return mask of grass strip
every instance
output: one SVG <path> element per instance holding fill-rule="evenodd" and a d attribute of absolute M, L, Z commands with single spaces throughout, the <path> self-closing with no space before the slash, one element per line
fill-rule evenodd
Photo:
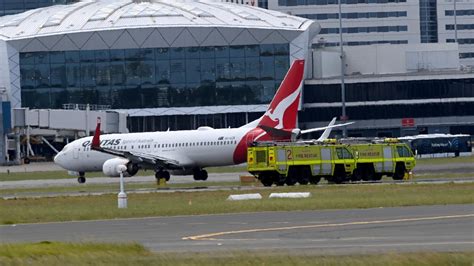
<path fill-rule="evenodd" d="M 97 196 L 69 197 L 5 200 L 0 200 L 0 224 L 30 223 L 60 221 L 106 219 L 157 216 L 190 215 L 247 212 L 304 210 L 339 209 L 408 206 L 450 204 L 468 204 L 474 202 L 474 183 L 460 184 L 441 184 L 375 185 L 357 185 L 274 187 L 270 189 L 240 192 L 236 191 L 209 191 L 164 193 L 128 194 L 128 209 L 117 209 L 117 198 L 116 194 Z M 268 199 L 269 194 L 273 192 L 303 192 L 312 192 L 312 197 L 304 199 Z M 263 200 L 256 200 L 232 202 L 226 200 L 229 194 L 262 193 Z"/>
<path fill-rule="evenodd" d="M 0 189 L 0 197 L 7 195 L 19 195 L 31 193 L 83 193 L 106 192 L 118 193 L 119 185 L 119 181 L 118 178 L 116 183 L 100 184 L 79 184 L 70 186 L 27 188 Z M 197 188 L 214 187 L 227 186 L 231 187 L 242 186 L 261 186 L 259 182 L 243 184 L 239 182 L 197 182 L 173 184 L 167 184 L 159 187 L 156 182 L 150 181 L 152 182 L 127 183 L 125 180 L 125 189 L 130 190 L 151 189 L 162 190 L 186 188 Z"/>
<path fill-rule="evenodd" d="M 418 166 L 423 165 L 438 165 L 442 164 L 444 165 L 448 164 L 469 163 L 474 163 L 474 155 L 470 155 L 472 156 L 453 157 L 449 157 L 429 158 L 418 158 L 417 157 L 416 162 Z"/>
<path fill-rule="evenodd" d="M 29 193 L 83 193 L 106 192 L 116 192 L 119 185 L 119 180 L 117 177 L 115 183 L 93 184 L 88 183 L 84 184 L 76 184 L 69 186 L 60 185 L 56 186 L 53 184 L 49 186 L 32 188 L 2 188 L 0 185 L 0 197 L 8 195 L 9 196 L 17 194 L 19 196 Z M 163 186 L 157 186 L 156 182 L 127 182 L 132 179 L 125 179 L 125 185 L 127 190 L 152 189 L 166 189 L 189 188 L 202 187 L 225 186 L 261 186 L 260 182 L 250 183 L 230 182 L 211 182 L 213 181 L 183 183 L 177 184 L 169 183 Z M 473 178 L 474 176 L 474 172 L 467 172 L 465 173 L 437 173 L 415 174 L 413 179 L 409 180 L 415 182 L 419 180 L 441 179 L 442 178 L 446 179 Z M 391 177 L 384 176 L 382 180 L 389 182 L 394 180 Z M 320 183 L 320 185 L 328 184 L 324 179 Z"/>
<path fill-rule="evenodd" d="M 472 265 L 474 252 L 435 252 L 390 253 L 355 255 L 313 255 L 310 251 L 294 253 L 277 251 L 241 252 L 186 253 L 153 253 L 138 244 L 71 243 L 43 242 L 39 243 L 15 244 L 6 244 L 0 245 L 0 260 L 2 265 L 179 265 L 194 265 L 199 266 L 228 265 L 342 265 L 387 265 L 391 266 L 414 265 Z"/>

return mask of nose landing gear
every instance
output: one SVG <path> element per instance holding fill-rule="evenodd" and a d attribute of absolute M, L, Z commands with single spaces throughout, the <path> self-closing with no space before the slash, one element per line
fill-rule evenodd
<path fill-rule="evenodd" d="M 86 182 L 85 173 L 83 172 L 79 172 L 79 177 L 77 179 L 78 183 L 82 184 Z"/>

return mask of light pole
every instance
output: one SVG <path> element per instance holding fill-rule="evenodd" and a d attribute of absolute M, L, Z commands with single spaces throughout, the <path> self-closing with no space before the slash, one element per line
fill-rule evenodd
<path fill-rule="evenodd" d="M 344 75 L 345 71 L 344 52 L 343 47 L 342 26 L 342 13 L 341 0 L 338 1 L 339 13 L 339 29 L 340 45 L 340 49 L 341 71 L 341 93 L 342 111 L 341 120 L 345 121 L 347 120 L 346 111 L 345 92 L 345 88 Z M 343 128 L 343 138 L 347 137 L 347 128 L 345 125 Z"/>

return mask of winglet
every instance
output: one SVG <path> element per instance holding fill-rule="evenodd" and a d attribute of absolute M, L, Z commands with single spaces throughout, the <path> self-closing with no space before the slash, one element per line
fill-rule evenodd
<path fill-rule="evenodd" d="M 97 124 L 94 136 L 93 137 L 91 147 L 93 149 L 99 149 L 100 147 L 100 132 L 101 120 L 99 116 L 97 119 Z"/>
<path fill-rule="evenodd" d="M 327 139 L 329 136 L 332 130 L 332 128 L 326 128 L 322 134 L 317 140 L 317 141 L 321 142 Z M 337 118 L 335 116 L 331 121 L 328 126 L 333 126 L 335 123 Z"/>

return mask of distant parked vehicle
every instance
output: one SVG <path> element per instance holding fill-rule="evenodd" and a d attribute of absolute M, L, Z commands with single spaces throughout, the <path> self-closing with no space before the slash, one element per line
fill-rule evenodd
<path fill-rule="evenodd" d="M 408 144 L 414 153 L 420 155 L 426 154 L 447 153 L 454 153 L 457 157 L 462 152 L 472 152 L 471 139 L 471 135 L 461 134 L 454 135 L 448 134 L 423 134 L 421 135 L 409 136 L 397 138 L 400 140 Z"/>

